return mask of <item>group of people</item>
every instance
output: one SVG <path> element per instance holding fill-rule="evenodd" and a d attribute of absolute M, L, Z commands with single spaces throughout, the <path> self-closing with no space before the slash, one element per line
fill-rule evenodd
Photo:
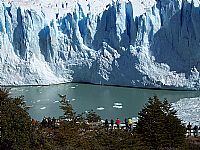
<path fill-rule="evenodd" d="M 52 120 L 51 117 L 44 117 L 41 123 L 42 127 L 47 128 L 55 128 L 56 124 L 56 120 L 53 116 Z"/>
<path fill-rule="evenodd" d="M 191 136 L 192 130 L 193 132 L 194 137 L 197 137 L 200 129 L 200 125 L 199 127 L 196 125 L 195 124 L 193 128 L 192 125 L 191 126 L 190 121 L 187 126 L 187 130 L 188 136 Z"/>
<path fill-rule="evenodd" d="M 124 122 L 125 126 L 126 129 L 130 131 L 132 130 L 132 128 L 133 122 L 131 118 L 127 118 L 129 119 L 125 118 Z M 118 117 L 114 123 L 114 121 L 112 118 L 110 121 L 110 125 L 111 129 L 114 129 L 114 125 L 115 123 L 118 130 L 120 127 L 121 122 L 119 118 Z M 108 130 L 109 128 L 109 123 L 107 118 L 105 121 L 105 126 Z"/>

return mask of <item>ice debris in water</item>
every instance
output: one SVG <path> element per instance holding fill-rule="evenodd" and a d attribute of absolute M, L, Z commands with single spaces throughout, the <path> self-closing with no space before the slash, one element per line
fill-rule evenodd
<path fill-rule="evenodd" d="M 39 109 L 43 110 L 47 108 L 46 107 L 42 107 Z"/>
<path fill-rule="evenodd" d="M 97 110 L 104 110 L 106 108 L 102 107 L 98 107 Z"/>
<path fill-rule="evenodd" d="M 116 102 L 115 104 L 114 102 L 113 108 L 122 109 L 123 105 L 122 107 L 122 103 Z"/>
<path fill-rule="evenodd" d="M 114 105 L 113 108 L 122 109 L 124 107 L 122 106 Z"/>

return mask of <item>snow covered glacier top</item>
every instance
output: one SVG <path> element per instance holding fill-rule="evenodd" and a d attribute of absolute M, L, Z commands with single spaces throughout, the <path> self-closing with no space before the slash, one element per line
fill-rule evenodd
<path fill-rule="evenodd" d="M 188 89 L 200 89 L 200 83 L 199 77 L 200 63 L 200 5 L 198 0 L 111 0 L 48 0 L 44 1 L 40 0 L 2 0 L 0 6 L 0 85 L 36 85 L 51 84 L 67 82 L 88 82 L 98 84 L 118 85 L 140 87 Z"/>

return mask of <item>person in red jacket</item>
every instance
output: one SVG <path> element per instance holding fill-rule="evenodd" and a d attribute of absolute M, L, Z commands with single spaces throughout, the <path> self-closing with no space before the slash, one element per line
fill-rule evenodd
<path fill-rule="evenodd" d="M 120 123 L 121 123 L 118 117 L 115 123 L 117 125 L 117 129 L 119 129 Z"/>

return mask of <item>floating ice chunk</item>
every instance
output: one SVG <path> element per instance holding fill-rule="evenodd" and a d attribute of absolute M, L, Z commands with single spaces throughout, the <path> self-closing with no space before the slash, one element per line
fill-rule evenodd
<path fill-rule="evenodd" d="M 53 103 L 58 103 L 60 101 L 56 100 L 58 101 L 54 101 Z"/>
<path fill-rule="evenodd" d="M 115 104 L 114 102 L 113 108 L 116 108 L 121 109 L 122 107 L 122 103 L 116 102 Z"/>
<path fill-rule="evenodd" d="M 35 102 L 40 102 L 42 100 L 38 100 Z"/>
<path fill-rule="evenodd" d="M 104 110 L 104 108 L 102 107 L 98 107 L 97 110 Z"/>
<path fill-rule="evenodd" d="M 70 101 L 75 101 L 77 99 L 74 98 Z"/>
<path fill-rule="evenodd" d="M 115 105 L 114 104 L 113 108 L 122 109 L 123 106 Z"/>
<path fill-rule="evenodd" d="M 12 90 L 17 90 L 17 88 L 12 88 L 9 90 L 14 91 Z"/>
<path fill-rule="evenodd" d="M 39 109 L 43 110 L 47 108 L 46 107 L 42 107 Z"/>
<path fill-rule="evenodd" d="M 113 106 L 122 106 L 122 103 L 117 102 L 113 104 L 115 105 Z"/>
<path fill-rule="evenodd" d="M 77 87 L 72 87 L 70 88 L 75 89 Z"/>
<path fill-rule="evenodd" d="M 27 105 L 26 108 L 32 108 L 34 106 L 32 105 Z"/>

